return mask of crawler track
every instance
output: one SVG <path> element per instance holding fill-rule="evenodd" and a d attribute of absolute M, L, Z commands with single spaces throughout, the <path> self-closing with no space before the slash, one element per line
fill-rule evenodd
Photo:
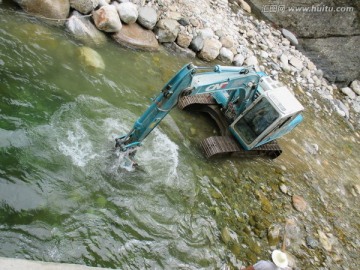
<path fill-rule="evenodd" d="M 211 95 L 205 94 L 204 95 L 188 96 L 183 97 L 179 100 L 178 107 L 183 110 L 194 111 L 199 111 L 207 113 L 214 119 L 220 130 L 222 136 L 214 136 L 204 139 L 200 144 L 204 152 L 206 158 L 216 157 L 228 155 L 243 157 L 268 157 L 273 159 L 279 156 L 283 152 L 276 141 L 273 141 L 261 146 L 255 148 L 251 150 L 244 150 L 230 133 L 228 128 L 229 124 L 223 113 L 220 110 L 219 106 Z"/>

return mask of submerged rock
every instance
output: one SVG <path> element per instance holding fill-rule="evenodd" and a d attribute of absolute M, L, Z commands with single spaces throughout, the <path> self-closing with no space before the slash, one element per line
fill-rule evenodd
<path fill-rule="evenodd" d="M 293 195 L 292 200 L 293 207 L 298 211 L 300 212 L 304 212 L 307 208 L 307 203 L 304 199 L 303 197 L 297 195 Z"/>
<path fill-rule="evenodd" d="M 100 72 L 104 70 L 105 68 L 105 64 L 101 56 L 94 50 L 88 47 L 83 47 L 79 48 L 79 57 L 81 64 L 85 66 L 88 69 L 95 72 Z"/>
<path fill-rule="evenodd" d="M 126 47 L 143 50 L 150 51 L 155 51 L 159 49 L 159 45 L 154 33 L 152 31 L 143 29 L 142 27 L 135 23 L 134 24 L 124 25 L 120 31 L 112 35 L 113 39 L 120 44 Z"/>

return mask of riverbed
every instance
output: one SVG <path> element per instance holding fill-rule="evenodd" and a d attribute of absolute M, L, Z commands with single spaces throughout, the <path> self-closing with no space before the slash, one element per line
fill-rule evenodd
<path fill-rule="evenodd" d="M 104 47 L 94 48 L 104 60 L 105 70 L 101 73 L 96 73 L 83 67 L 78 57 L 78 50 L 82 46 L 61 29 L 41 22 L 21 12 L 6 8 L 0 8 L 0 89 L 1 93 L 0 118 L 0 256 L 59 262 L 75 263 L 121 269 L 219 269 L 227 265 L 235 268 L 268 258 L 271 248 L 267 236 L 269 228 L 276 225 L 280 227 L 280 239 L 274 244 L 277 248 L 281 247 L 284 230 L 288 230 L 286 248 L 300 269 L 319 269 L 339 264 L 345 269 L 357 269 L 360 244 L 357 237 L 360 233 L 359 200 L 359 137 L 340 116 L 306 106 L 310 96 L 298 94 L 306 109 L 304 115 L 305 121 L 294 131 L 279 141 L 285 153 L 275 160 L 230 158 L 206 160 L 198 147 L 200 140 L 218 132 L 210 120 L 203 115 L 191 114 L 174 109 L 167 118 L 144 142 L 136 157 L 140 167 L 134 170 L 125 167 L 114 147 L 114 138 L 129 131 L 137 117 L 150 105 L 151 99 L 180 67 L 191 61 L 198 65 L 210 65 L 197 60 L 184 58 L 162 50 L 156 53 L 140 52 L 122 48 L 110 41 Z M 292 195 L 301 195 L 308 204 L 304 212 L 295 211 L 291 203 Z M 315 243 L 309 248 L 309 238 Z"/>

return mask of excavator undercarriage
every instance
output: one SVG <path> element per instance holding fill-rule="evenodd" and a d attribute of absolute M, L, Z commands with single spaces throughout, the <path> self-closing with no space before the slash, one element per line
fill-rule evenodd
<path fill-rule="evenodd" d="M 275 140 L 250 150 L 244 150 L 231 134 L 228 128 L 230 121 L 225 116 L 223 112 L 221 112 L 220 107 L 215 100 L 210 94 L 202 94 L 200 95 L 180 97 L 178 104 L 178 109 L 194 112 L 203 112 L 209 114 L 218 126 L 221 136 L 212 136 L 205 139 L 200 143 L 200 145 L 204 153 L 206 158 L 215 157 L 226 156 L 249 157 L 269 157 L 273 159 L 279 156 L 282 152 L 281 148 Z"/>

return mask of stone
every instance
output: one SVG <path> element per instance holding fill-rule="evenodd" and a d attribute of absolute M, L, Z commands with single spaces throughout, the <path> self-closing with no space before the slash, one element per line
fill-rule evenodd
<path fill-rule="evenodd" d="M 288 189 L 286 185 L 285 184 L 281 184 L 279 187 L 280 191 L 284 194 L 287 194 L 288 193 Z"/>
<path fill-rule="evenodd" d="M 68 17 L 70 9 L 70 5 L 69 0 L 15 0 L 21 7 L 23 9 L 27 12 L 32 14 L 35 15 L 39 15 L 47 18 L 56 19 L 65 19 Z"/>
<path fill-rule="evenodd" d="M 192 37 L 190 35 L 182 33 L 179 33 L 177 37 L 176 42 L 180 47 L 185 48 L 189 47 L 190 44 L 192 40 Z"/>
<path fill-rule="evenodd" d="M 181 19 L 182 17 L 181 13 L 173 11 L 171 11 L 167 13 L 167 17 L 168 19 L 172 19 L 177 21 Z"/>
<path fill-rule="evenodd" d="M 223 227 L 221 231 L 221 235 L 222 241 L 226 244 L 228 244 L 232 239 L 232 237 L 230 231 L 228 227 Z"/>
<path fill-rule="evenodd" d="M 106 43 L 106 36 L 93 25 L 88 17 L 83 17 L 79 12 L 75 11 L 74 11 L 68 20 L 67 19 L 66 26 L 67 28 L 72 34 L 75 38 L 86 44 L 93 45 L 101 45 L 105 43 Z"/>
<path fill-rule="evenodd" d="M 206 61 L 211 61 L 217 58 L 220 52 L 220 50 L 222 46 L 221 42 L 213 38 L 208 38 L 204 40 L 204 45 L 198 56 L 202 59 Z"/>
<path fill-rule="evenodd" d="M 121 21 L 122 21 L 127 24 L 131 24 L 135 23 L 138 18 L 138 14 L 137 7 L 134 3 L 130 2 L 124 2 L 126 3 L 121 3 L 118 5 L 117 6 L 117 10 L 119 14 Z"/>
<path fill-rule="evenodd" d="M 293 207 L 298 211 L 300 212 L 304 212 L 307 208 L 307 203 L 304 199 L 303 197 L 297 195 L 293 195 L 292 200 Z"/>
<path fill-rule="evenodd" d="M 243 0 L 239 0 L 240 7 L 245 11 L 249 13 L 251 13 L 251 9 L 250 5 Z"/>
<path fill-rule="evenodd" d="M 99 6 L 101 7 L 106 5 L 110 5 L 109 4 L 110 1 L 106 0 L 99 0 Z"/>
<path fill-rule="evenodd" d="M 261 57 L 265 59 L 269 57 L 269 54 L 267 52 L 263 51 L 261 51 L 260 54 Z"/>
<path fill-rule="evenodd" d="M 226 63 L 232 63 L 233 59 L 234 59 L 234 55 L 232 51 L 227 48 L 223 47 L 220 50 L 219 54 L 218 59 Z"/>
<path fill-rule="evenodd" d="M 100 9 L 93 11 L 93 19 L 95 24 L 98 29 L 107 32 L 118 32 L 122 28 L 122 24 L 119 17 L 116 7 L 113 5 L 105 5 L 100 8 Z"/>
<path fill-rule="evenodd" d="M 248 57 L 245 59 L 245 65 L 247 66 L 249 66 L 256 65 L 254 66 L 258 65 L 258 61 L 256 57 L 257 56 L 252 55 Z"/>
<path fill-rule="evenodd" d="M 244 62 L 245 58 L 242 54 L 237 54 L 234 56 L 233 63 L 236 66 L 242 66 Z"/>
<path fill-rule="evenodd" d="M 155 9 L 151 7 L 146 6 L 144 7 L 139 8 L 138 23 L 145 28 L 151 30 L 155 27 L 157 20 L 157 13 Z"/>
<path fill-rule="evenodd" d="M 208 38 L 212 38 L 214 37 L 214 33 L 212 29 L 210 28 L 206 28 L 202 29 L 198 31 L 198 35 L 200 35 L 204 40 Z"/>
<path fill-rule="evenodd" d="M 268 229 L 267 237 L 269 245 L 272 246 L 277 246 L 280 241 L 280 238 L 281 226 L 277 224 L 272 224 Z"/>
<path fill-rule="evenodd" d="M 306 236 L 305 240 L 306 242 L 306 244 L 309 248 L 314 249 L 318 247 L 319 246 L 319 242 L 314 238 L 310 236 Z"/>
<path fill-rule="evenodd" d="M 79 48 L 79 57 L 81 64 L 85 66 L 88 69 L 95 72 L 100 72 L 104 70 L 105 68 L 105 64 L 101 56 L 94 50 L 88 47 L 83 47 Z"/>
<path fill-rule="evenodd" d="M 310 70 L 315 70 L 316 68 L 315 64 L 313 62 L 309 61 L 307 63 L 307 68 Z"/>
<path fill-rule="evenodd" d="M 220 42 L 222 43 L 222 46 L 229 49 L 233 47 L 234 45 L 234 41 L 232 37 L 230 36 L 224 36 L 220 38 Z"/>
<path fill-rule="evenodd" d="M 147 30 L 143 28 L 136 23 L 132 24 L 124 25 L 120 31 L 112 35 L 112 38 L 121 45 L 127 47 L 148 51 L 156 51 L 159 49 L 159 45 L 154 33 L 150 30 Z"/>
<path fill-rule="evenodd" d="M 350 114 L 349 109 L 343 102 L 337 99 L 334 99 L 333 101 L 335 106 L 336 106 L 337 111 L 340 115 L 344 117 L 349 118 Z"/>
<path fill-rule="evenodd" d="M 70 6 L 74 9 L 78 11 L 83 14 L 87 14 L 94 10 L 99 4 L 99 0 L 70 0 Z"/>
<path fill-rule="evenodd" d="M 354 93 L 351 88 L 347 87 L 343 87 L 345 88 L 341 88 L 341 92 L 348 96 L 350 99 L 355 99 L 356 97 L 355 91 Z"/>
<path fill-rule="evenodd" d="M 298 45 L 298 41 L 296 37 L 293 33 L 288 30 L 283 28 L 281 31 L 284 37 L 288 39 L 292 45 Z"/>
<path fill-rule="evenodd" d="M 180 25 L 176 20 L 168 19 L 162 19 L 156 23 L 155 31 L 154 31 L 157 36 L 158 40 L 162 43 L 167 42 L 173 42 L 175 41 L 180 30 Z"/>
<path fill-rule="evenodd" d="M 190 21 L 186 18 L 179 18 L 181 19 L 177 20 L 179 24 L 183 26 L 187 26 L 190 25 Z"/>
<path fill-rule="evenodd" d="M 303 64 L 301 60 L 299 58 L 295 57 L 291 57 L 289 61 L 289 63 L 293 66 L 298 70 L 302 70 L 303 66 Z"/>
<path fill-rule="evenodd" d="M 172 43 L 163 43 L 163 46 L 169 50 L 170 51 L 176 53 L 176 55 L 178 55 L 190 58 L 194 58 L 196 57 L 196 53 L 191 50 L 187 48 L 183 48 L 178 45 L 174 42 L 170 42 Z"/>
<path fill-rule="evenodd" d="M 289 63 L 289 59 L 287 55 L 285 54 L 281 54 L 280 57 L 281 64 L 282 63 L 287 65 Z"/>
<path fill-rule="evenodd" d="M 351 83 L 350 87 L 356 94 L 360 96 L 360 82 L 359 80 L 355 80 Z"/>
<path fill-rule="evenodd" d="M 204 38 L 203 40 L 202 36 L 198 35 L 199 36 L 194 37 L 191 42 L 189 47 L 195 52 L 197 52 L 201 51 L 204 45 Z"/>
<path fill-rule="evenodd" d="M 322 246 L 326 251 L 330 252 L 332 249 L 332 244 L 329 239 L 325 234 L 325 233 L 320 230 L 318 230 L 318 232 L 319 240 Z"/>

